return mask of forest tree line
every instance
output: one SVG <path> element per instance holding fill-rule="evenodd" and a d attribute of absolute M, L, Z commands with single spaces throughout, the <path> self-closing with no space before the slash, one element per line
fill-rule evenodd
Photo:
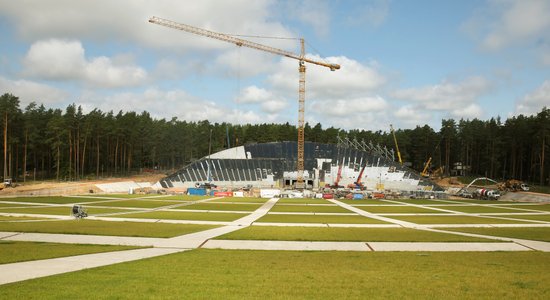
<path fill-rule="evenodd" d="M 17 96 L 7 93 L 0 96 L 0 110 L 3 134 L 3 177 L 20 181 L 49 179 L 68 180 L 130 175 L 148 171 L 170 172 L 181 168 L 197 159 L 227 148 L 247 144 L 280 141 L 293 141 L 297 139 L 297 128 L 289 124 L 254 124 L 238 125 L 226 123 L 211 123 L 207 121 L 190 122 L 173 118 L 169 120 L 152 118 L 148 112 L 106 112 L 96 109 L 84 114 L 81 107 L 71 103 L 65 110 L 48 108 L 34 102 L 21 109 Z M 549 147 L 550 135 L 550 109 L 545 107 L 538 114 L 529 116 L 519 115 L 503 121 L 498 117 L 487 120 L 442 120 L 441 129 L 436 131 L 428 125 L 418 126 L 413 129 L 399 129 L 395 132 L 402 158 L 415 170 L 422 171 L 428 159 L 432 158 L 432 168 L 442 167 L 447 174 L 458 161 L 469 168 L 466 175 L 478 175 L 498 179 L 519 179 L 543 185 L 549 185 L 549 160 L 545 158 Z M 305 123 L 305 141 L 325 143 L 337 143 L 337 136 L 369 141 L 394 149 L 394 140 L 390 131 L 346 130 L 332 127 L 324 128 L 319 123 L 313 126 Z"/>

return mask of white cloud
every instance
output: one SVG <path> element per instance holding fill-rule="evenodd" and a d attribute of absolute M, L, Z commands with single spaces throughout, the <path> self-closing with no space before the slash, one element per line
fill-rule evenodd
<path fill-rule="evenodd" d="M 149 112 L 153 117 L 160 118 L 168 118 L 177 117 L 181 120 L 192 121 L 208 120 L 211 122 L 228 122 L 238 124 L 253 123 L 257 123 L 265 121 L 256 112 L 246 110 L 224 107 L 213 102 L 207 101 L 191 95 L 182 90 L 163 90 L 156 88 L 150 88 L 143 92 L 127 93 L 118 93 L 108 96 L 103 96 L 94 92 L 87 92 L 80 97 L 80 102 L 86 109 L 90 110 L 94 108 L 98 108 L 104 111 L 145 111 Z"/>
<path fill-rule="evenodd" d="M 285 10 L 289 13 L 292 18 L 301 21 L 301 22 L 310 26 L 314 29 L 317 35 L 322 36 L 328 35 L 331 18 L 330 17 L 330 9 L 327 0 L 304 0 L 302 1 L 288 1 L 287 6 Z"/>
<path fill-rule="evenodd" d="M 80 41 L 70 40 L 48 39 L 50 40 L 43 40 L 33 43 L 25 57 L 23 62 L 25 67 L 24 73 L 36 78 L 59 80 L 83 80 L 87 83 L 92 85 L 104 87 L 113 87 L 134 86 L 144 82 L 147 77 L 147 72 L 140 67 L 130 64 L 123 64 L 104 56 L 93 58 L 89 60 L 85 57 L 85 51 Z M 127 63 L 128 58 L 120 60 Z"/>
<path fill-rule="evenodd" d="M 359 7 L 354 10 L 351 15 L 348 19 L 348 23 L 356 26 L 360 25 L 365 24 L 376 27 L 384 23 L 389 13 L 390 7 L 390 0 L 375 0 L 373 1 L 365 2 L 363 7 Z"/>
<path fill-rule="evenodd" d="M 0 76 L 0 90 L 2 93 L 10 93 L 19 98 L 22 109 L 31 102 L 43 103 L 49 105 L 65 102 L 68 97 L 67 93 L 57 88 L 47 85 L 26 80 L 11 80 Z"/>
<path fill-rule="evenodd" d="M 49 1 L 34 0 L 20 1 L 0 1 L 0 14 L 12 20 L 20 37 L 30 41 L 52 37 L 64 39 L 91 39 L 99 41 L 114 40 L 121 42 L 136 42 L 143 45 L 179 52 L 190 49 L 226 49 L 233 46 L 226 43 L 155 25 L 148 22 L 149 17 L 156 16 L 219 32 L 238 34 L 260 34 L 274 36 L 291 36 L 291 32 L 281 24 L 271 20 L 271 11 L 275 2 L 268 0 L 245 0 L 223 1 L 212 0 L 192 1 L 166 0 L 162 1 L 108 0 L 84 1 L 62 0 Z M 285 41 L 279 41 L 274 44 L 280 47 L 288 45 Z"/>
<path fill-rule="evenodd" d="M 311 103 L 311 109 L 315 114 L 319 114 L 323 116 L 340 117 L 348 117 L 353 115 L 362 114 L 370 112 L 379 112 L 387 109 L 388 107 L 386 100 L 379 96 L 367 97 L 351 99 L 326 100 L 320 101 L 315 101 Z"/>
<path fill-rule="evenodd" d="M 470 104 L 464 107 L 454 109 L 451 111 L 451 115 L 456 118 L 464 118 L 468 119 L 479 118 L 482 116 L 483 112 L 482 108 L 477 104 L 475 103 L 470 103 Z"/>
<path fill-rule="evenodd" d="M 431 111 L 445 111 L 456 117 L 479 117 L 482 113 L 481 108 L 476 103 L 479 97 L 487 92 L 491 86 L 488 80 L 482 77 L 471 77 L 459 83 L 453 83 L 445 81 L 439 84 L 417 88 L 403 89 L 392 93 L 392 96 L 399 99 L 413 101 L 423 109 Z"/>
<path fill-rule="evenodd" d="M 278 113 L 285 109 L 288 105 L 287 101 L 283 98 L 275 95 L 271 92 L 265 89 L 254 86 L 250 86 L 243 89 L 239 95 L 235 100 L 235 102 L 243 104 L 260 104 L 262 111 L 273 115 Z"/>
<path fill-rule="evenodd" d="M 364 65 L 357 61 L 343 56 L 322 58 L 315 55 L 308 55 L 307 57 L 317 61 L 340 64 L 342 68 L 333 72 L 328 69 L 328 68 L 311 64 L 306 64 L 306 99 L 324 99 L 347 98 L 347 97 L 356 98 L 371 94 L 384 84 L 386 80 L 376 69 L 368 65 Z M 295 60 L 282 58 L 277 69 L 275 74 L 269 76 L 268 82 L 274 89 L 283 91 L 286 96 L 296 97 L 298 86 L 298 62 Z"/>
<path fill-rule="evenodd" d="M 516 105 L 516 114 L 520 114 L 529 115 L 535 114 L 541 111 L 544 106 L 550 107 L 550 80 L 546 80 L 534 91 L 524 96 Z"/>
<path fill-rule="evenodd" d="M 529 43 L 536 43 L 540 40 L 546 40 L 550 38 L 550 1 L 546 0 L 494 0 L 488 2 L 488 6 L 478 12 L 462 25 L 466 31 L 480 39 L 481 46 L 485 49 L 492 51 L 515 45 L 519 45 Z"/>
<path fill-rule="evenodd" d="M 393 115 L 398 122 L 401 123 L 401 127 L 414 127 L 417 125 L 422 125 L 428 123 L 433 119 L 430 113 L 418 106 L 410 105 L 401 106 L 394 111 Z"/>

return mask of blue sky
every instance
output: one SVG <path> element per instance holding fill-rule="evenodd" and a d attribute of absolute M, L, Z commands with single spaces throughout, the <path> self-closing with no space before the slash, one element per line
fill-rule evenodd
<path fill-rule="evenodd" d="M 148 17 L 156 16 L 219 32 L 234 34 L 306 38 L 308 58 L 341 64 L 341 69 L 334 72 L 322 67 L 307 64 L 306 87 L 306 121 L 313 125 L 319 122 L 325 128 L 332 126 L 347 129 L 388 130 L 391 123 L 397 128 L 410 128 L 426 124 L 438 129 L 442 119 L 503 118 L 520 114 L 533 114 L 550 105 L 550 0 L 429 1 L 365 0 L 302 1 L 244 0 L 163 1 L 127 0 L 112 1 L 30 0 L 0 0 L 0 93 L 10 92 L 20 97 L 22 108 L 32 101 L 63 109 L 70 103 L 81 105 L 86 112 L 98 107 L 104 111 L 148 111 L 157 119 L 177 117 L 181 120 L 241 123 L 297 123 L 297 98 L 298 80 L 297 61 L 148 23 Z M 254 41 L 294 52 L 299 52 L 298 42 L 291 40 L 250 38 Z"/>

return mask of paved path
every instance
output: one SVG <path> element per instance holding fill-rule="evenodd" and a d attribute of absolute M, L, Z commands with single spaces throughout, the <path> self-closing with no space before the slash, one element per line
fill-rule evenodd
<path fill-rule="evenodd" d="M 184 251 L 186 249 L 150 248 L 145 249 L 141 249 L 103 253 L 83 255 L 25 262 L 0 265 L 0 284 L 4 284 L 31 279 L 86 269 L 114 264 L 124 262 L 153 257 Z"/>
<path fill-rule="evenodd" d="M 261 223 L 254 223 L 273 207 L 278 199 L 270 199 L 255 211 L 233 222 L 220 222 L 165 220 L 143 220 L 102 217 L 97 217 L 89 219 L 116 221 L 162 222 L 225 225 L 221 227 L 171 238 L 150 238 L 86 235 L 28 233 L 0 232 L 0 240 L 49 242 L 60 243 L 98 244 L 148 246 L 153 248 L 93 254 L 0 265 L 0 284 L 13 282 L 112 264 L 179 252 L 194 248 L 239 249 L 270 250 L 367 251 L 527 251 L 536 250 L 550 252 L 550 243 L 544 242 L 457 232 L 438 229 L 442 227 L 548 227 L 550 224 L 452 224 L 422 225 L 399 220 L 367 212 L 336 200 L 329 201 L 360 215 L 386 222 L 388 224 L 361 224 Z M 216 237 L 253 225 L 268 226 L 295 226 L 397 228 L 401 227 L 452 234 L 486 238 L 501 241 L 493 243 L 469 243 L 373 242 L 308 242 L 296 241 L 212 240 Z M 64 220 L 67 216 L 58 216 Z M 459 214 L 471 215 L 466 213 Z"/>
<path fill-rule="evenodd" d="M 266 214 L 279 199 L 272 198 L 251 214 L 232 222 L 226 226 L 167 239 L 153 238 L 118 237 L 108 236 L 86 235 L 18 233 L 0 232 L 0 239 L 18 241 L 32 241 L 64 243 L 131 245 L 142 246 L 153 246 L 154 248 L 120 251 L 41 260 L 0 265 L 0 284 L 4 284 L 14 282 L 97 267 L 179 252 L 199 247 L 210 239 L 251 225 L 256 220 Z"/>
<path fill-rule="evenodd" d="M 528 251 L 532 250 L 530 247 L 511 242 L 496 243 L 464 242 L 384 242 L 314 242 L 292 241 L 268 241 L 246 240 L 209 240 L 201 248 L 220 249 L 266 250 L 288 250 L 305 251 L 309 250 L 328 251 L 486 251 Z"/>

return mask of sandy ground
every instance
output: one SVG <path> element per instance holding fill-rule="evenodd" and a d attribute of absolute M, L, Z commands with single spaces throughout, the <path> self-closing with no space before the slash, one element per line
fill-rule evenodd
<path fill-rule="evenodd" d="M 101 191 L 95 186 L 97 184 L 115 182 L 130 181 L 155 183 L 167 175 L 161 173 L 159 174 L 147 174 L 128 177 L 123 177 L 109 178 L 97 180 L 89 180 L 66 182 L 45 181 L 37 182 L 29 181 L 25 183 L 20 183 L 16 188 L 7 187 L 0 191 L 0 196 L 13 196 L 58 195 L 73 195 L 90 193 L 90 191 L 97 193 Z"/>

